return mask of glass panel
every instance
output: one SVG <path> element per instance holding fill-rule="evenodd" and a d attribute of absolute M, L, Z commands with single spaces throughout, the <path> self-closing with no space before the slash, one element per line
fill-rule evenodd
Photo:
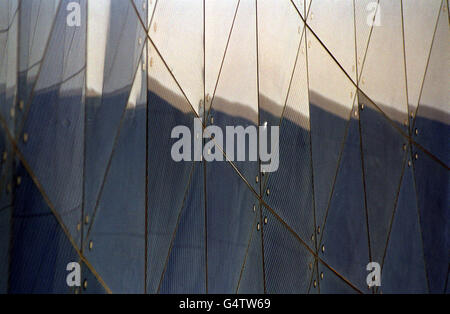
<path fill-rule="evenodd" d="M 316 226 L 322 225 L 332 191 L 338 164 L 343 147 L 353 104 L 356 98 L 356 88 L 336 64 L 314 36 L 308 30 L 307 35 L 307 46 L 309 85 L 309 90 L 311 138 L 314 180 Z"/>
<path fill-rule="evenodd" d="M 210 102 L 214 94 L 215 89 L 228 40 L 230 33 L 234 27 L 233 22 L 235 18 L 236 11 L 239 9 L 237 0 L 231 0 L 229 1 L 205 1 L 205 92 L 207 96 L 207 110 L 209 110 Z"/>
<path fill-rule="evenodd" d="M 449 46 L 448 9 L 444 1 L 439 18 L 424 84 L 414 125 L 412 129 L 413 138 L 435 156 L 430 156 L 414 145 L 412 151 L 414 166 L 422 235 L 429 287 L 429 293 L 443 293 L 445 288 L 446 276 L 445 264 L 448 263 L 448 255 L 449 247 L 447 231 L 448 230 L 449 214 L 448 207 L 450 194 L 448 185 L 450 181 L 448 167 L 450 163 L 450 148 L 448 138 L 450 130 L 449 106 L 450 100 L 447 90 L 450 83 L 448 75 L 449 61 Z"/>
<path fill-rule="evenodd" d="M 16 174 L 22 178 L 21 183 L 15 190 L 16 201 L 14 208 L 14 217 L 12 225 L 12 249 L 10 253 L 11 264 L 9 282 L 9 293 L 69 293 L 74 290 L 66 284 L 67 273 L 66 267 L 69 262 L 79 261 L 79 257 L 61 226 L 47 205 L 40 191 L 20 162 Z"/>
<path fill-rule="evenodd" d="M 359 82 L 359 86 L 362 91 L 376 103 L 379 108 L 390 118 L 402 124 L 407 120 L 406 86 L 403 48 L 401 3 L 397 1 L 381 0 L 378 8 L 381 13 L 379 25 L 374 24 L 373 30 L 370 39 L 364 64 Z"/>
<path fill-rule="evenodd" d="M 206 203 L 207 219 L 207 243 L 208 293 L 236 293 L 238 286 L 239 280 L 248 247 L 250 237 L 255 220 L 255 216 L 259 214 L 258 199 L 228 162 L 213 161 L 206 164 L 206 187 L 207 199 Z M 258 273 L 250 275 L 257 277 Z M 244 277 L 244 288 L 246 279 Z M 261 241 L 259 246 L 261 250 Z"/>
<path fill-rule="evenodd" d="M 402 183 L 399 193 L 397 206 L 392 224 L 388 241 L 385 248 L 386 254 L 382 264 L 381 279 L 382 285 L 379 290 L 383 293 L 428 293 L 428 288 L 427 277 L 423 251 L 420 222 L 419 219 L 412 167 L 405 166 Z"/>
<path fill-rule="evenodd" d="M 126 111 L 111 158 L 110 166 L 106 171 L 104 185 L 100 192 L 98 205 L 95 209 L 92 218 L 84 243 L 84 254 L 114 293 L 143 293 L 145 282 L 145 226 L 146 216 L 145 195 L 146 173 L 146 122 L 147 84 L 145 68 L 139 67 L 137 71 L 128 101 Z M 140 60 L 145 63 L 146 57 L 145 52 Z M 117 272 L 118 268 L 125 271 Z"/>
<path fill-rule="evenodd" d="M 214 99 L 211 105 L 210 113 L 208 123 L 221 128 L 224 134 L 227 126 L 249 128 L 257 127 L 258 120 L 257 64 L 256 45 L 256 26 L 255 5 L 255 1 L 241 1 L 237 14 L 233 30 Z M 250 136 L 246 136 L 245 156 L 245 161 L 239 161 L 237 154 L 237 141 L 235 136 L 233 153 L 230 147 L 226 147 L 226 136 L 224 136 L 222 145 L 218 144 L 227 154 L 227 158 L 233 162 L 242 174 L 252 185 L 255 189 L 259 190 L 259 185 L 255 181 L 255 177 L 259 173 L 257 157 L 250 161 L 250 149 L 249 140 Z M 254 140 L 257 135 L 255 131 L 253 138 Z M 215 150 L 210 152 L 215 154 Z"/>
<path fill-rule="evenodd" d="M 91 294 L 105 294 L 108 292 L 105 286 L 102 285 L 98 278 L 85 263 L 79 263 L 81 264 L 82 276 L 82 282 L 83 288 L 78 288 L 78 290 L 74 292 L 76 293 Z"/>
<path fill-rule="evenodd" d="M 104 72 L 107 42 L 108 38 L 108 31 L 110 16 L 111 4 L 111 0 L 100 0 L 96 1 L 88 1 L 88 5 L 87 46 L 87 75 L 86 79 L 87 93 L 87 97 L 98 97 L 102 95 L 103 89 Z"/>
<path fill-rule="evenodd" d="M 314 257 L 300 241 L 266 208 L 263 208 L 263 220 L 267 219 L 267 223 L 263 227 L 265 270 L 266 289 L 267 293 L 307 293 L 309 285 L 309 280 L 313 270 L 308 265 L 314 262 Z"/>
<path fill-rule="evenodd" d="M 357 294 L 358 292 L 352 287 L 342 279 L 338 277 L 338 276 L 327 267 L 321 263 L 319 263 L 319 277 L 322 273 L 324 278 L 319 280 L 319 288 L 321 294 Z M 364 289 L 363 293 L 370 292 L 370 291 Z"/>
<path fill-rule="evenodd" d="M 421 153 L 414 145 L 412 150 L 417 199 L 420 216 L 420 223 L 422 234 L 424 256 L 430 293 L 443 293 L 445 289 L 448 269 L 448 255 L 449 249 L 448 234 L 450 218 L 450 213 L 448 209 L 448 205 L 450 201 L 449 185 L 450 179 L 450 172 L 428 155 Z M 416 161 L 414 152 L 418 152 L 418 157 Z"/>
<path fill-rule="evenodd" d="M 204 55 L 203 50 L 203 0 L 182 1 L 172 0 L 159 1 L 156 7 L 154 17 L 149 33 L 156 47 L 161 53 L 169 68 L 178 81 L 197 113 L 199 113 L 199 105 L 204 96 L 203 83 L 204 81 L 203 74 Z"/>
<path fill-rule="evenodd" d="M 448 167 L 450 166 L 450 142 L 447 140 L 450 133 L 450 95 L 447 91 L 450 84 L 450 78 L 447 74 L 450 67 L 450 44 L 447 39 L 450 35 L 450 31 L 448 25 L 449 21 L 447 11 L 441 10 L 429 61 L 419 105 L 414 123 L 414 128 L 412 128 L 413 139 L 419 143 L 433 154 Z"/>
<path fill-rule="evenodd" d="M 18 61 L 17 57 L 18 53 L 18 25 L 19 18 L 18 5 L 18 1 L 10 0 L 1 2 L 1 8 L 5 15 L 2 17 L 4 28 L 2 33 L 0 33 L 0 40 L 2 41 L 2 45 L 0 48 L 0 112 L 10 132 L 14 135 L 14 121 L 16 114 L 16 110 L 15 106 L 17 91 L 17 73 Z"/>
<path fill-rule="evenodd" d="M 378 8 L 380 13 L 379 24 L 375 20 L 359 84 L 360 88 L 371 100 L 366 99 L 362 92 L 358 96 L 359 102 L 364 108 L 361 114 L 362 143 L 364 163 L 368 218 L 372 256 L 372 260 L 379 263 L 382 259 L 384 249 L 387 239 L 389 227 L 401 178 L 401 171 L 406 153 L 402 148 L 405 143 L 405 138 L 400 134 L 399 130 L 408 134 L 408 119 L 402 25 L 402 15 L 401 2 L 381 0 Z"/>
<path fill-rule="evenodd" d="M 368 218 L 371 246 L 372 260 L 379 263 L 382 259 L 394 208 L 396 199 L 400 185 L 402 169 L 407 153 L 405 149 L 407 141 L 400 133 L 362 94 L 359 94 L 360 110 L 361 140 L 365 170 L 364 175 L 366 191 Z M 405 128 L 404 126 L 394 123 L 397 128 Z"/>
<path fill-rule="evenodd" d="M 292 83 L 279 133 L 279 166 L 276 172 L 267 173 L 263 178 L 264 182 L 267 176 L 267 183 L 263 189 L 263 197 L 267 204 L 272 207 L 283 220 L 306 242 L 314 248 L 315 242 L 310 242 L 311 236 L 314 232 L 314 223 L 312 169 L 309 122 L 307 71 L 305 48 L 305 38 L 299 50 L 303 51 L 299 55 Z"/>
<path fill-rule="evenodd" d="M 0 112 L 6 121 L 7 127 L 11 130 L 13 119 L 10 115 L 11 104 L 14 104 L 15 99 L 7 99 L 7 95 L 12 93 L 7 91 L 7 84 L 9 80 L 8 70 L 11 66 L 12 72 L 16 77 L 16 72 L 15 68 L 17 65 L 16 58 L 17 54 L 13 51 L 17 49 L 18 1 L 11 1 L 10 0 L 0 2 Z M 1 156 L 0 169 L 0 237 L 3 240 L 0 245 L 0 278 L 8 278 L 10 266 L 10 248 L 12 228 L 13 198 L 12 188 L 13 186 L 13 171 L 12 146 L 6 134 L 6 131 L 2 128 L 0 134 L 0 152 Z M 8 280 L 0 280 L 0 293 L 8 293 Z M 14 97 L 16 88 L 13 86 L 13 95 Z"/>
<path fill-rule="evenodd" d="M 300 39 L 304 37 L 303 22 L 299 17 L 297 12 L 289 1 L 275 2 L 268 0 L 258 1 L 258 41 L 259 87 L 259 102 L 260 118 L 261 124 L 267 123 L 267 127 L 274 125 L 279 125 L 280 119 L 286 100 L 294 68 L 300 47 Z"/>
<path fill-rule="evenodd" d="M 364 196 L 363 174 L 362 170 L 360 145 L 359 124 L 357 119 L 351 117 L 345 144 L 340 162 L 335 184 L 328 211 L 325 217 L 325 221 L 318 235 L 319 239 L 318 244 L 319 256 L 338 273 L 362 291 L 367 291 L 366 279 L 367 275 L 366 266 L 370 261 L 369 245 Z"/>
<path fill-rule="evenodd" d="M 84 116 L 83 95 L 85 72 L 85 45 L 86 23 L 81 23 L 81 27 L 70 27 L 66 22 L 66 11 L 64 6 L 56 16 L 55 27 L 49 39 L 48 47 L 40 71 L 42 76 L 38 79 L 31 103 L 24 115 L 24 123 L 18 123 L 17 127 L 20 136 L 18 145 L 31 170 L 36 177 L 51 202 L 60 215 L 69 232 L 79 245 L 81 238 L 76 226 L 80 222 L 81 214 L 83 175 L 83 148 Z M 84 9 L 87 2 L 81 1 L 80 5 L 83 9 L 81 18 L 85 21 Z M 52 171 L 48 171 L 49 163 L 53 166 Z"/>
<path fill-rule="evenodd" d="M 147 292 L 156 293 L 158 289 L 173 235 L 176 228 L 177 222 L 189 184 L 193 167 L 193 161 L 184 161 L 176 162 L 172 159 L 171 152 L 172 146 L 178 139 L 171 138 L 171 132 L 175 126 L 186 126 L 190 131 L 189 136 L 195 134 L 194 127 L 194 111 L 177 86 L 171 74 L 161 59 L 153 46 L 149 42 L 148 59 L 148 109 L 147 113 L 148 151 L 148 204 L 148 236 Z"/>
<path fill-rule="evenodd" d="M 367 48 L 370 42 L 372 35 L 374 29 L 379 26 L 381 22 L 382 12 L 379 5 L 380 0 L 360 0 L 354 1 L 355 31 L 355 37 L 357 61 L 358 75 L 358 79 L 359 79 L 363 70 L 367 52 Z"/>
<path fill-rule="evenodd" d="M 405 54 L 408 94 L 409 111 L 414 112 L 418 104 L 420 92 L 426 68 L 432 42 L 434 32 L 442 1 L 440 0 L 433 0 L 425 2 L 420 0 L 412 0 L 408 1 L 403 1 L 403 15 L 405 47 Z"/>
<path fill-rule="evenodd" d="M 250 161 L 247 148 L 245 161 L 237 161 L 236 154 L 237 144 L 235 140 L 235 154 L 230 154 L 230 148 L 226 146 L 227 157 L 232 160 L 244 178 L 241 178 L 229 163 L 220 161 L 208 162 L 206 166 L 207 216 L 208 262 L 208 293 L 235 293 L 240 285 L 242 266 L 244 262 L 255 216 L 259 214 L 259 206 L 254 194 L 248 187 L 244 180 L 253 188 L 255 193 L 259 193 L 260 181 L 255 179 L 259 173 L 258 160 Z M 241 1 L 236 16 L 221 74 L 215 96 L 210 106 L 210 118 L 207 122 L 224 130 L 229 126 L 240 126 L 244 128 L 256 126 L 258 122 L 257 58 L 256 47 L 256 3 L 252 1 Z M 257 268 L 255 274 L 245 274 L 243 289 L 251 289 L 245 285 L 247 276 L 258 276 Z M 246 148 L 249 144 L 246 139 Z"/>
<path fill-rule="evenodd" d="M 106 6 L 105 16 L 101 18 L 99 30 L 103 33 L 92 31 L 96 24 L 90 30 L 88 35 L 106 37 L 106 49 L 102 50 L 104 43 L 100 42 L 100 50 L 91 49 L 90 44 L 96 42 L 88 40 L 88 51 L 87 56 L 88 60 L 94 55 L 95 62 L 87 64 L 88 81 L 95 84 L 87 86 L 86 110 L 85 177 L 85 215 L 92 217 L 99 193 L 112 152 L 114 148 L 118 132 L 122 126 L 131 89 L 137 70 L 144 66 L 140 60 L 144 49 L 145 31 L 138 18 L 131 2 L 119 0 L 111 0 L 110 4 Z M 103 66 L 103 75 L 96 67 L 96 61 L 100 61 L 100 70 Z M 104 58 L 100 55 L 104 53 Z M 99 86 L 103 87 L 98 90 Z"/>
<path fill-rule="evenodd" d="M 168 253 L 165 263 L 164 272 L 155 276 L 161 278 L 158 289 L 160 293 L 206 293 L 206 239 L 205 224 L 204 171 L 202 162 L 196 162 L 194 168 L 192 176 L 183 206 L 179 215 L 176 228 L 171 243 L 171 248 Z"/>
<path fill-rule="evenodd" d="M 39 89 L 39 86 L 34 87 L 44 58 L 50 58 L 45 56 L 47 53 L 46 48 L 49 42 L 58 10 L 62 14 L 61 12 L 67 12 L 65 9 L 68 2 L 64 1 L 65 7 L 60 7 L 63 1 L 55 0 L 32 1 L 22 5 L 20 9 L 19 52 L 19 76 L 18 89 L 19 101 L 24 101 L 24 107 L 28 108 L 30 105 L 33 89 Z M 17 109 L 16 116 L 16 120 L 20 122 L 26 117 L 23 111 Z M 59 34 L 66 29 L 66 19 L 62 25 L 62 15 L 59 22 L 60 27 Z"/>
<path fill-rule="evenodd" d="M 258 211 L 254 217 L 247 250 L 243 265 L 241 271 L 240 279 L 236 291 L 237 293 L 246 294 L 260 294 L 264 293 L 264 274 L 263 265 L 261 232 L 257 230 L 257 224 L 262 221 Z"/>
<path fill-rule="evenodd" d="M 307 22 L 316 35 L 318 36 L 331 53 L 343 67 L 346 72 L 351 76 L 352 80 L 356 82 L 355 51 L 355 37 L 354 26 L 353 1 L 320 0 L 322 1 L 312 1 L 312 2 Z"/>

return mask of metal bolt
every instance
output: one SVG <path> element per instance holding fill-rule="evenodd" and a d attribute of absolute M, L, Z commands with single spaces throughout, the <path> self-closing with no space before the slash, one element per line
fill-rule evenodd
<path fill-rule="evenodd" d="M 19 103 L 19 109 L 22 110 L 24 109 L 24 102 L 22 99 Z"/>
<path fill-rule="evenodd" d="M 86 289 L 87 289 L 87 283 L 88 285 L 87 280 L 86 278 L 83 283 L 83 288 Z"/>
<path fill-rule="evenodd" d="M 268 223 L 268 219 L 266 216 L 264 219 L 264 224 L 267 224 Z"/>
<path fill-rule="evenodd" d="M 27 142 L 29 138 L 28 133 L 24 133 L 23 138 L 24 143 L 26 143 Z"/>
<path fill-rule="evenodd" d="M 325 250 L 325 248 L 323 244 L 322 246 L 322 252 L 326 251 Z"/>
<path fill-rule="evenodd" d="M 323 272 L 321 272 L 320 277 L 323 281 L 324 276 Z"/>
<path fill-rule="evenodd" d="M 89 215 L 86 215 L 85 218 L 85 224 L 87 225 L 89 222 Z"/>
<path fill-rule="evenodd" d="M 414 156 L 416 161 L 418 158 L 418 153 L 414 153 L 416 154 Z"/>
<path fill-rule="evenodd" d="M 93 243 L 92 239 L 89 243 L 89 250 L 92 250 L 93 248 Z"/>
<path fill-rule="evenodd" d="M 257 231 L 261 230 L 260 229 L 260 225 L 261 224 L 257 223 Z"/>
<path fill-rule="evenodd" d="M 17 186 L 18 185 L 22 184 L 21 183 L 21 178 L 19 175 L 16 179 Z"/>
<path fill-rule="evenodd" d="M 315 289 L 317 285 L 317 284 L 316 280 L 314 280 L 313 285 Z"/>
<path fill-rule="evenodd" d="M 417 128 L 415 130 L 415 135 L 418 135 L 419 132 Z"/>
<path fill-rule="evenodd" d="M 271 195 L 270 194 L 270 190 L 268 188 L 266 191 L 267 196 Z"/>
<path fill-rule="evenodd" d="M 408 167 L 411 167 L 411 161 L 409 159 L 408 163 Z"/>
<path fill-rule="evenodd" d="M 260 182 L 259 181 L 259 177 L 257 175 L 255 179 L 256 183 Z"/>

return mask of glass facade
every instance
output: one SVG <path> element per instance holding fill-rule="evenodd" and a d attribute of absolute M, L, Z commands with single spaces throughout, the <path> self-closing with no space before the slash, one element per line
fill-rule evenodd
<path fill-rule="evenodd" d="M 0 13 L 0 293 L 447 293 L 449 272 L 450 174 L 450 54 L 448 0 L 63 0 L 1 0 Z M 173 129 L 182 125 L 203 144 L 210 140 L 205 127 L 279 128 L 278 169 L 272 172 L 261 171 L 262 159 L 235 159 L 220 144 L 202 154 L 223 155 L 223 161 L 202 158 L 183 161 L 173 160 Z M 372 261 L 381 265 L 381 286 L 368 287 L 366 265 Z M 80 263 L 81 286 L 67 285 L 68 263 Z M 201 120 L 202 130 L 195 129 L 195 117 Z"/>

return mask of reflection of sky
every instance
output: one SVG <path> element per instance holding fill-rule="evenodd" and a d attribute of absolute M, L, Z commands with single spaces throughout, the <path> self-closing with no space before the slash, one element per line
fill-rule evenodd
<path fill-rule="evenodd" d="M 87 76 L 88 96 L 101 95 L 103 84 L 103 77 L 107 36 L 106 36 L 109 24 L 110 0 L 97 0 L 95 1 L 88 1 L 88 38 L 87 47 L 88 51 L 87 66 Z"/>
<path fill-rule="evenodd" d="M 341 0 L 323 0 L 312 2 L 308 23 L 341 64 L 348 74 L 356 81 L 355 44 L 357 48 L 361 87 L 375 102 L 406 113 L 406 90 L 403 55 L 402 24 L 400 1 L 381 1 L 380 12 L 381 25 L 374 28 L 363 68 L 362 63 L 370 29 L 366 22 L 368 14 L 367 5 L 371 0 L 356 1 L 356 20 L 353 19 L 353 2 Z M 196 110 L 203 95 L 203 0 L 180 1 L 169 0 L 158 3 L 149 34 Z M 258 0 L 259 59 L 260 93 L 281 106 L 284 104 L 303 28 L 302 23 L 290 1 Z M 255 3 L 251 0 L 241 0 L 217 89 L 216 96 L 257 110 L 257 72 L 255 26 Z M 417 102 L 436 19 L 441 1 L 410 0 L 404 3 L 405 44 L 410 104 L 415 106 Z M 350 110 L 353 104 L 356 89 L 308 31 L 305 44 L 308 48 L 309 89 L 335 101 Z M 205 49 L 206 53 L 205 93 L 212 96 L 236 6 L 237 0 L 218 1 L 206 1 Z M 105 51 L 109 18 L 110 0 L 89 1 L 88 64 L 87 80 L 89 93 L 98 94 L 102 92 Z M 448 97 L 442 95 L 442 90 L 435 89 L 428 94 L 427 104 L 447 111 Z M 181 95 L 170 79 L 161 79 L 163 68 L 158 70 L 150 68 L 149 75 L 166 87 Z M 288 103 L 292 103 L 292 109 L 308 115 L 308 107 L 297 103 L 307 101 L 306 97 L 294 92 Z M 434 57 L 443 60 L 439 65 L 448 67 L 449 53 L 448 41 L 442 45 Z M 291 88 L 308 90 L 308 82 L 299 75 L 295 75 Z M 302 48 L 296 70 L 306 72 L 306 53 Z M 439 86 L 448 86 L 448 76 L 443 75 Z M 156 53 L 150 49 L 149 57 L 157 58 Z M 355 41 L 354 28 L 355 20 L 357 32 Z"/>

